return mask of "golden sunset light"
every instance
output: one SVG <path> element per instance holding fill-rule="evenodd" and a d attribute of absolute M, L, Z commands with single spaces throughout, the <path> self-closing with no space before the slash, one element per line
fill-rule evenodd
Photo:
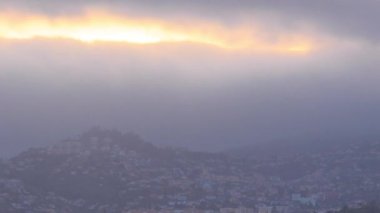
<path fill-rule="evenodd" d="M 147 19 L 135 19 L 122 16 L 112 15 L 106 12 L 90 11 L 81 16 L 52 18 L 47 16 L 33 14 L 3 13 L 0 17 L 0 38 L 7 39 L 18 39 L 22 40 L 39 38 L 48 39 L 70 39 L 88 43 L 99 42 L 121 42 L 137 44 L 176 43 L 185 42 L 203 44 L 231 50 L 245 50 L 257 52 L 272 53 L 307 53 L 313 50 L 313 46 L 312 42 L 299 36 L 290 35 L 280 36 L 285 38 L 274 42 L 259 38 L 255 30 L 248 27 L 240 27 L 236 30 L 231 30 L 226 27 L 215 24 L 207 23 L 198 24 L 194 23 L 190 26 L 183 26 L 179 24 L 166 22 L 161 20 Z"/>

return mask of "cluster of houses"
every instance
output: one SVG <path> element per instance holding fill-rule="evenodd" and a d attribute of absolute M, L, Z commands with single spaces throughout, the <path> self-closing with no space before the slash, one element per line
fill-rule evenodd
<path fill-rule="evenodd" d="M 365 147 L 355 145 L 339 151 L 284 157 L 276 159 L 250 161 L 233 157 L 176 150 L 156 150 L 147 145 L 148 154 L 137 144 L 138 150 L 126 148 L 120 143 L 115 143 L 113 137 L 98 137 L 90 135 L 86 138 L 69 141 L 47 148 L 26 152 L 8 163 L 9 170 L 14 171 L 13 176 L 0 179 L 0 211 L 13 212 L 30 209 L 40 212 L 133 212 L 189 213 L 193 212 L 248 213 L 288 213 L 325 212 L 347 204 L 358 203 L 378 198 L 380 194 L 380 172 L 375 168 L 380 159 L 380 143 L 373 143 Z M 30 184 L 28 178 L 29 171 L 39 171 L 41 161 L 44 166 L 41 170 L 51 177 L 49 184 L 43 187 L 45 191 L 37 193 Z M 82 194 L 81 198 L 66 196 L 67 188 L 60 189 L 59 185 L 67 186 L 75 183 L 79 186 L 68 191 L 72 194 L 89 189 L 92 194 Z M 102 192 L 117 196 L 114 201 L 101 202 Z M 283 167 L 294 169 L 298 175 L 289 176 L 281 173 Z M 93 201 L 94 192 L 99 193 L 99 200 Z M 88 184 L 90 177 L 93 184 Z M 57 158 L 62 160 L 55 164 Z M 25 174 L 21 178 L 17 174 Z M 119 141 L 122 136 L 118 135 Z"/>

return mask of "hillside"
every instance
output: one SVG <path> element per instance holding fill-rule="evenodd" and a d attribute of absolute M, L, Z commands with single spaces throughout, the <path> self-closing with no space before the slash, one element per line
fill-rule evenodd
<path fill-rule="evenodd" d="M 11 159 L 0 163 L 0 212 L 7 212 L 85 212 L 118 212 L 148 209 L 156 211 L 169 211 L 191 209 L 214 211 L 219 212 L 226 208 L 242 208 L 254 212 L 262 208 L 269 208 L 278 212 L 304 212 L 334 208 L 344 204 L 372 200 L 380 197 L 380 173 L 378 169 L 380 164 L 380 143 L 355 143 L 320 151 L 294 154 L 272 155 L 252 155 L 235 152 L 231 154 L 222 153 L 218 154 L 196 152 L 171 148 L 160 148 L 144 141 L 135 134 L 124 134 L 117 131 L 94 128 L 77 137 L 57 143 L 50 147 L 30 149 Z"/>

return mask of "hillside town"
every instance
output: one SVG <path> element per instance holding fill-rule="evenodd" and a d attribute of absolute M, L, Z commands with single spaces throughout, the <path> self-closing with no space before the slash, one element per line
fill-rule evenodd
<path fill-rule="evenodd" d="M 144 141 L 134 134 L 124 134 L 117 131 L 95 128 L 77 137 L 66 140 L 49 147 L 30 149 L 9 160 L 3 160 L 0 165 L 0 212 L 105 212 L 109 213 L 128 212 L 168 212 L 185 213 L 189 212 L 252 213 L 297 213 L 338 211 L 343 205 L 358 206 L 380 197 L 380 142 L 355 143 L 318 152 L 258 157 L 250 155 L 231 153 L 215 153 L 195 152 L 169 147 L 157 147 Z"/>

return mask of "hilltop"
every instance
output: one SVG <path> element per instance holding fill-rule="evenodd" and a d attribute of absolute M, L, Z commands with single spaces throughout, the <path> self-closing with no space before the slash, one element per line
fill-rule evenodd
<path fill-rule="evenodd" d="M 380 143 L 371 142 L 361 143 L 354 143 L 313 152 L 300 152 L 294 155 L 284 153 L 283 155 L 253 155 L 248 152 L 218 153 L 196 152 L 183 149 L 164 147 L 157 147 L 143 140 L 135 134 L 97 128 L 94 128 L 78 136 L 47 147 L 29 149 L 9 160 L 0 162 L 0 211 L 5 212 L 64 212 L 128 212 L 134 210 L 140 212 L 144 210 L 157 211 L 170 211 L 192 209 L 203 211 L 221 212 L 225 210 L 236 211 L 255 212 L 267 210 L 271 212 L 310 212 L 342 206 L 347 203 L 356 203 L 376 199 L 380 196 L 379 173 L 378 166 L 380 162 Z"/>

